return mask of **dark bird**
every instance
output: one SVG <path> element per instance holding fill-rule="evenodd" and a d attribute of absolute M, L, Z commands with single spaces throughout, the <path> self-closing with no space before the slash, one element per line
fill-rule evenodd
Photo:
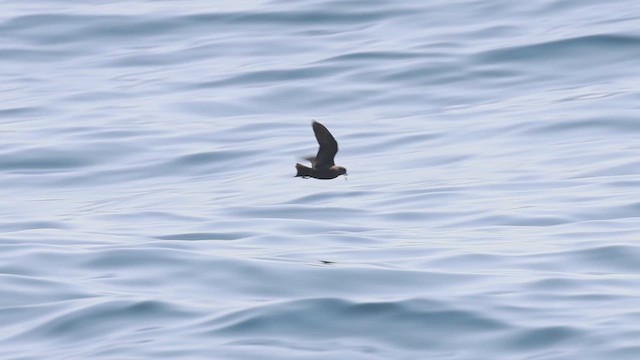
<path fill-rule="evenodd" d="M 347 171 L 345 167 L 335 165 L 334 158 L 338 150 L 338 144 L 326 127 L 314 120 L 312 125 L 317 141 L 319 144 L 319 149 L 315 157 L 305 158 L 313 164 L 311 168 L 298 163 L 296 165 L 297 172 L 296 177 L 301 177 L 306 178 L 311 177 L 319 179 L 332 179 L 342 175 L 347 175 Z"/>

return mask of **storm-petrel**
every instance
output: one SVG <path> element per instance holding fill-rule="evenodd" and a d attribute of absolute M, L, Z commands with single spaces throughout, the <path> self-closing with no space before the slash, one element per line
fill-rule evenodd
<path fill-rule="evenodd" d="M 342 175 L 347 175 L 347 170 L 343 167 L 334 165 L 334 158 L 338 150 L 338 144 L 326 127 L 314 120 L 312 125 L 317 141 L 319 144 L 319 149 L 315 157 L 306 158 L 313 164 L 311 168 L 298 163 L 296 165 L 297 172 L 296 177 L 301 177 L 306 178 L 311 177 L 319 179 L 332 179 Z"/>

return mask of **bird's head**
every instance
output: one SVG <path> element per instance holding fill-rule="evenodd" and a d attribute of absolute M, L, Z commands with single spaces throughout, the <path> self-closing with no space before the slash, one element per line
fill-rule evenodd
<path fill-rule="evenodd" d="M 341 166 L 335 166 L 335 168 L 337 171 L 339 175 L 345 175 L 346 177 L 347 173 L 347 169 Z"/>

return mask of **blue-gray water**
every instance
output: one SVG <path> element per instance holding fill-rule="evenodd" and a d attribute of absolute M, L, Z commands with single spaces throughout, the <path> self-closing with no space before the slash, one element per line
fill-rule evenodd
<path fill-rule="evenodd" d="M 0 18 L 0 359 L 396 359 L 640 359 L 640 6 L 636 0 L 446 1 L 158 1 L 4 0 Z M 295 161 L 316 151 L 310 120 L 322 121 L 341 143 L 337 163 L 349 168 L 348 182 L 293 178 Z"/>

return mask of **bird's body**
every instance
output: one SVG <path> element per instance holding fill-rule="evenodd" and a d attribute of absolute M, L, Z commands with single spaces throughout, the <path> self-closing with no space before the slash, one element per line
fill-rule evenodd
<path fill-rule="evenodd" d="M 339 176 L 339 175 L 346 174 L 345 168 L 337 166 L 333 166 L 329 168 L 310 168 L 297 162 L 296 166 L 297 172 L 297 177 L 311 177 L 319 179 L 333 179 Z"/>
<path fill-rule="evenodd" d="M 338 146 L 336 141 L 329 131 L 320 123 L 314 121 L 312 125 L 316 139 L 319 144 L 319 148 L 316 157 L 307 158 L 311 163 L 313 167 L 308 167 L 299 163 L 296 164 L 297 173 L 295 177 L 311 177 L 319 179 L 332 179 L 342 175 L 347 175 L 346 168 L 335 165 L 334 160 L 335 156 L 338 151 Z"/>

